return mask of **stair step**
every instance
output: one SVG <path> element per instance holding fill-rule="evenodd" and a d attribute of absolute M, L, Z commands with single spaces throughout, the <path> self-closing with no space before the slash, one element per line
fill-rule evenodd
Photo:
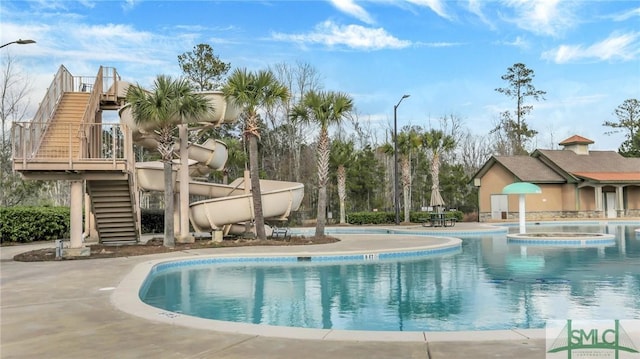
<path fill-rule="evenodd" d="M 128 220 L 126 221 L 132 222 L 132 218 L 133 212 L 129 210 L 128 214 L 127 212 L 108 213 L 102 213 L 98 215 L 96 215 L 96 219 L 100 221 L 102 223 L 119 222 L 120 223 L 124 221 L 122 220 Z"/>
<path fill-rule="evenodd" d="M 135 230 L 133 226 L 124 227 L 104 226 L 105 227 L 101 227 L 101 235 L 104 236 L 108 234 L 110 235 L 115 234 L 129 233 L 131 234 L 135 233 Z"/>
<path fill-rule="evenodd" d="M 120 230 L 134 231 L 135 229 L 134 224 L 131 220 L 127 221 L 121 220 L 123 221 L 103 221 L 99 223 L 100 227 L 101 233 L 104 231 L 122 231 Z"/>
<path fill-rule="evenodd" d="M 131 225 L 126 227 L 122 226 L 114 227 L 115 226 L 107 227 L 102 227 L 101 225 L 100 233 L 100 237 L 105 238 L 116 235 L 117 236 L 122 236 L 124 232 L 124 234 L 129 234 L 133 236 L 135 235 L 135 228 Z"/>
<path fill-rule="evenodd" d="M 117 190 L 103 191 L 92 191 L 92 196 L 95 196 L 97 202 L 103 202 L 106 200 L 110 200 L 116 198 L 128 200 L 130 199 L 130 195 L 128 191 L 127 190 L 119 189 L 115 189 Z"/>
<path fill-rule="evenodd" d="M 122 223 L 123 222 L 132 222 L 132 216 L 133 214 L 130 210 L 129 213 L 124 212 L 120 212 L 107 215 L 103 213 L 99 216 L 96 217 L 97 220 L 104 224 L 114 222 Z"/>
<path fill-rule="evenodd" d="M 101 235 L 100 236 L 104 238 L 117 237 L 123 237 L 128 235 L 133 236 L 135 235 L 135 232 L 132 226 L 129 228 L 124 228 L 120 229 L 116 228 L 107 228 L 103 230 L 102 229 L 100 233 Z"/>
<path fill-rule="evenodd" d="M 126 188 L 128 188 L 128 184 L 127 182 L 122 180 L 117 180 L 119 181 L 113 180 L 115 181 L 91 181 L 90 185 L 91 185 L 93 189 L 99 190 L 104 188 L 105 187 L 111 187 L 118 186 Z"/>
<path fill-rule="evenodd" d="M 95 221 L 100 225 L 101 229 L 104 225 L 105 229 L 107 227 L 111 228 L 114 227 L 120 227 L 124 228 L 125 227 L 134 228 L 134 224 L 130 217 L 127 221 L 125 218 L 120 218 L 118 219 L 111 219 L 107 220 L 103 219 L 99 221 Z"/>
<path fill-rule="evenodd" d="M 102 243 L 110 242 L 112 243 L 117 242 L 121 242 L 125 241 L 127 242 L 132 241 L 130 242 L 135 242 L 135 236 L 131 233 L 118 233 L 120 234 L 115 234 L 111 236 L 107 236 L 103 237 L 101 235 L 101 239 Z"/>
<path fill-rule="evenodd" d="M 121 194 L 114 194 L 114 195 L 110 197 L 100 196 L 96 197 L 94 201 L 95 204 L 104 205 L 108 206 L 110 204 L 120 202 L 124 202 L 128 203 L 132 200 L 131 199 L 128 193 L 123 195 Z"/>
<path fill-rule="evenodd" d="M 130 245 L 137 244 L 137 240 L 127 239 L 121 239 L 117 240 L 103 240 L 102 243 L 103 244 L 107 246 L 115 246 Z"/>
<path fill-rule="evenodd" d="M 137 219 L 132 204 L 132 197 L 130 190 L 129 182 L 124 180 L 97 180 L 88 182 L 88 189 L 92 199 L 92 204 L 101 243 L 106 244 L 118 245 L 123 244 L 136 243 L 137 239 L 136 223 Z"/>
<path fill-rule="evenodd" d="M 95 215 L 96 219 L 102 220 L 106 220 L 118 218 L 127 218 L 130 220 L 133 213 L 134 212 L 130 209 L 127 211 L 120 211 L 108 213 L 105 211 L 101 211 L 100 213 L 96 213 Z"/>
<path fill-rule="evenodd" d="M 127 211 L 123 208 L 122 210 L 117 210 L 111 209 L 96 211 L 95 216 L 97 220 L 102 222 L 100 223 L 116 220 L 116 218 L 125 218 L 127 215 L 129 221 L 133 221 L 134 212 L 131 209 Z"/>

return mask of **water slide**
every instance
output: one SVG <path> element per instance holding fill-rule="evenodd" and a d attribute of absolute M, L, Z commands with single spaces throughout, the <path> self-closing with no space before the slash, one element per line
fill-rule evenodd
<path fill-rule="evenodd" d="M 227 185 L 198 181 L 191 177 L 200 177 L 211 171 L 223 169 L 228 156 L 227 145 L 218 140 L 208 139 L 203 144 L 189 143 L 188 150 L 190 179 L 189 184 L 189 194 L 207 198 L 189 204 L 189 219 L 196 232 L 209 232 L 221 230 L 225 233 L 239 234 L 245 231 L 244 223 L 254 220 L 253 200 L 249 182 L 245 191 L 245 178 L 239 178 Z M 266 220 L 285 220 L 291 212 L 298 209 L 304 196 L 304 187 L 302 183 L 269 180 L 260 180 L 264 216 Z M 220 92 L 206 92 L 205 95 L 213 105 L 215 110 L 211 117 L 192 121 L 207 126 L 218 126 L 223 123 L 236 122 L 240 112 L 233 106 L 229 106 Z M 164 191 L 163 163 L 159 161 L 141 162 L 136 164 L 136 172 L 138 187 L 147 191 Z M 125 107 L 120 111 L 120 121 L 131 129 L 133 141 L 137 144 L 155 150 L 157 142 L 152 129 L 140 127 L 134 122 L 129 108 Z M 173 170 L 173 180 L 175 191 L 179 192 L 177 169 Z M 269 236 L 272 228 L 266 227 L 266 231 Z"/>

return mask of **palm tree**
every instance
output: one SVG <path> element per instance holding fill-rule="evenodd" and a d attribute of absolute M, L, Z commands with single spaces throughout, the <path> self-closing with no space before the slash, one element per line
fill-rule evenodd
<path fill-rule="evenodd" d="M 431 158 L 432 193 L 437 192 L 439 193 L 440 188 L 439 181 L 440 158 L 442 153 L 450 151 L 454 149 L 456 144 L 453 136 L 447 135 L 441 130 L 431 129 L 423 134 L 422 143 L 424 148 L 428 150 Z"/>
<path fill-rule="evenodd" d="M 346 197 L 346 165 L 353 162 L 355 158 L 354 153 L 354 144 L 352 140 L 345 141 L 341 140 L 338 140 L 333 143 L 330 154 L 330 160 L 337 168 L 337 184 L 340 212 L 340 223 L 342 224 L 346 223 L 345 203 Z"/>
<path fill-rule="evenodd" d="M 347 116 L 353 109 L 353 100 L 346 94 L 340 92 L 310 91 L 305 94 L 300 103 L 296 104 L 292 110 L 290 115 L 293 119 L 305 122 L 314 122 L 320 125 L 320 131 L 317 142 L 318 197 L 317 214 L 317 220 L 315 234 L 316 237 L 324 237 L 326 219 L 326 202 L 327 198 L 326 187 L 328 179 L 330 148 L 330 141 L 328 133 L 329 126 L 333 124 L 340 124 L 343 118 Z"/>
<path fill-rule="evenodd" d="M 401 176 L 399 177 L 403 190 L 404 216 L 404 222 L 410 222 L 411 198 L 410 199 L 412 182 L 411 179 L 411 155 L 421 146 L 422 139 L 416 129 L 414 128 L 405 127 L 397 136 L 397 148 L 400 159 Z M 383 147 L 383 151 L 388 154 L 393 154 L 395 150 L 392 144 L 387 143 Z"/>
<path fill-rule="evenodd" d="M 241 173 L 245 163 L 247 162 L 247 157 L 242 144 L 237 138 L 225 138 L 224 140 L 227 146 L 228 153 L 228 157 L 226 162 L 225 167 L 222 171 L 223 179 L 222 177 L 223 184 L 228 184 L 229 180 L 228 179 L 230 174 L 234 172 Z"/>
<path fill-rule="evenodd" d="M 193 92 L 187 81 L 183 79 L 174 80 L 170 77 L 165 75 L 158 75 L 150 92 L 138 85 L 129 87 L 126 96 L 126 101 L 131 110 L 134 122 L 143 129 L 153 131 L 157 138 L 157 149 L 160 153 L 164 164 L 165 211 L 164 240 L 163 245 L 172 248 L 175 244 L 173 213 L 173 201 L 174 195 L 172 179 L 172 163 L 175 140 L 174 136 L 177 125 L 202 116 L 206 116 L 213 110 L 207 99 L 203 96 Z"/>
<path fill-rule="evenodd" d="M 266 236 L 259 178 L 258 155 L 258 141 L 260 137 L 259 127 L 260 123 L 260 116 L 258 112 L 261 107 L 270 108 L 277 104 L 288 100 L 289 94 L 287 87 L 280 83 L 270 71 L 262 70 L 256 73 L 250 72 L 245 69 L 236 69 L 227 80 L 227 83 L 223 86 L 222 91 L 226 99 L 240 108 L 244 122 L 244 135 L 249 145 L 249 166 L 254 210 L 256 237 L 261 240 L 265 240 Z"/>

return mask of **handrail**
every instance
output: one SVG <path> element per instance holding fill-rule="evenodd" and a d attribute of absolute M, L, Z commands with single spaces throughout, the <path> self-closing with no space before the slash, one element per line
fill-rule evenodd
<path fill-rule="evenodd" d="M 112 106 L 118 103 L 118 84 L 120 77 L 115 68 L 101 66 L 95 77 L 74 76 L 61 64 L 33 119 L 27 122 L 14 122 L 11 129 L 13 157 L 15 162 L 19 161 L 26 165 L 27 161 L 46 158 L 50 160 L 55 158 L 65 160 L 72 168 L 74 160 L 86 161 L 93 159 L 103 161 L 108 158 L 114 163 L 125 160 L 127 169 L 134 168 L 134 154 L 131 148 L 132 142 L 129 129 L 125 125 L 96 123 L 96 115 L 100 110 L 102 105 Z M 89 99 L 82 118 L 81 123 L 67 129 L 68 142 L 64 149 L 58 148 L 55 152 L 61 154 L 63 159 L 53 154 L 42 154 L 38 153 L 44 142 L 45 134 L 65 92 L 90 92 Z M 72 142 L 78 137 L 80 147 L 76 150 Z"/>
<path fill-rule="evenodd" d="M 102 89 L 103 95 L 107 100 L 116 101 L 118 96 L 118 83 L 122 80 L 114 67 L 101 67 L 102 77 Z"/>
<path fill-rule="evenodd" d="M 91 132 L 86 132 L 91 130 L 94 128 L 84 125 L 95 123 L 95 114 L 98 112 L 100 104 L 100 99 L 103 92 L 102 87 L 103 82 L 102 78 L 103 68 L 100 67 L 96 76 L 92 81 L 91 86 L 91 93 L 81 121 L 81 125 L 78 130 L 79 130 L 78 136 L 79 136 L 81 143 L 79 156 L 84 157 L 89 157 L 89 153 L 96 152 L 88 147 L 96 145 L 86 139 L 91 138 Z M 81 89 L 85 89 L 88 84 L 81 81 L 80 83 Z"/>
<path fill-rule="evenodd" d="M 58 147 L 50 148 L 48 153 L 27 153 L 19 150 L 28 146 L 28 142 L 30 141 L 31 125 L 40 126 L 40 123 L 26 122 L 14 122 L 12 125 L 12 143 L 14 147 L 13 161 L 18 162 L 22 162 L 24 166 L 28 161 L 49 160 L 55 160 L 68 162 L 70 167 L 73 167 L 73 161 L 78 160 L 85 162 L 95 160 L 103 163 L 107 163 L 111 162 L 115 168 L 117 162 L 125 161 L 127 168 L 133 168 L 129 162 L 131 155 L 127 149 L 130 145 L 130 139 L 128 139 L 126 126 L 121 124 L 99 123 L 80 125 L 82 132 L 92 134 L 87 140 L 92 144 L 89 153 L 84 154 L 80 153 L 74 156 L 73 145 L 70 137 L 75 135 L 76 128 L 74 124 L 68 124 L 64 136 L 69 138 L 69 143 Z"/>
<path fill-rule="evenodd" d="M 81 155 L 87 158 L 89 154 L 98 151 L 95 147 L 97 143 L 87 140 L 92 137 L 92 133 L 88 132 L 93 130 L 93 127 L 88 127 L 83 125 L 96 123 L 95 118 L 95 114 L 100 110 L 101 100 L 113 101 L 117 101 L 117 85 L 120 78 L 115 68 L 101 66 L 98 71 L 96 77 L 92 79 L 92 84 L 87 83 L 81 78 L 79 86 L 83 90 L 87 90 L 89 85 L 91 91 L 90 98 L 81 122 L 83 126 L 79 130 L 79 134 L 81 142 Z"/>
<path fill-rule="evenodd" d="M 69 71 L 62 64 L 58 70 L 39 107 L 35 115 L 32 120 L 34 124 L 31 129 L 31 137 L 29 152 L 33 153 L 38 147 L 42 141 L 43 134 L 45 133 L 50 121 L 53 117 L 53 115 L 64 92 L 71 91 L 73 90 L 73 77 Z M 22 150 L 27 150 L 26 148 Z"/>

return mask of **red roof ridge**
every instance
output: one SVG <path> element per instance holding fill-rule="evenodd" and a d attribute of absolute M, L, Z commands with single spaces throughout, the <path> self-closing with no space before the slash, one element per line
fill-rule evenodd
<path fill-rule="evenodd" d="M 574 135 L 559 143 L 559 145 L 583 144 L 592 144 L 595 142 L 594 141 L 578 135 Z"/>

